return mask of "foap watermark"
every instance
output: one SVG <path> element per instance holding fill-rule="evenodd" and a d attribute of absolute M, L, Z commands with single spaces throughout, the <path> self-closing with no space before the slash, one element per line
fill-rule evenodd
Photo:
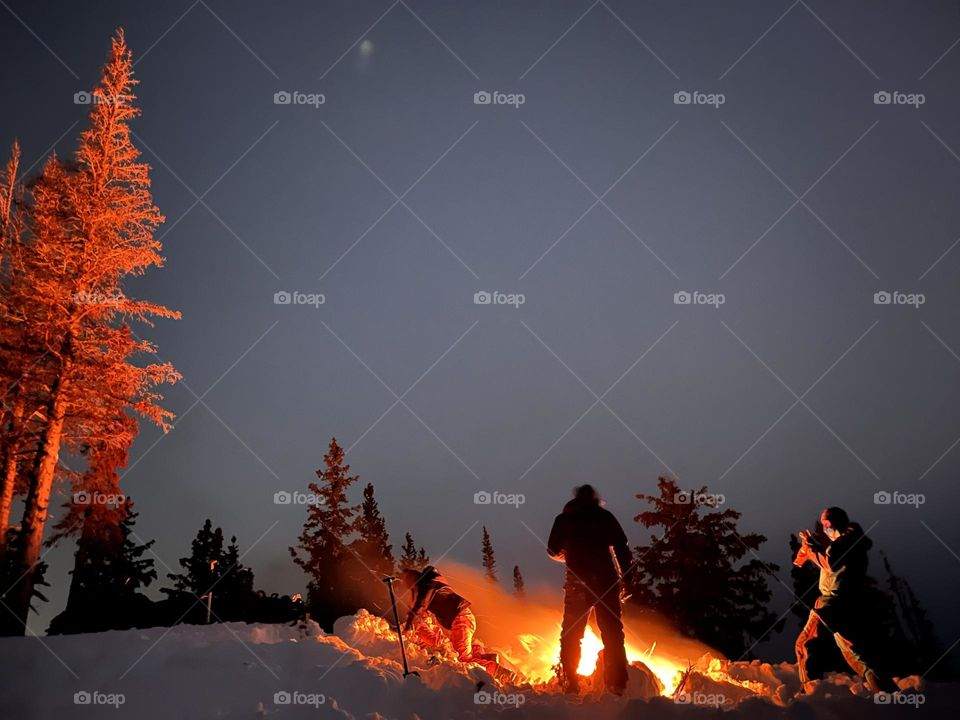
<path fill-rule="evenodd" d="M 896 692 L 892 693 L 886 692 L 878 692 L 873 695 L 873 702 L 878 705 L 911 706 L 917 709 L 924 704 L 926 699 L 924 693 L 912 693 Z"/>
<path fill-rule="evenodd" d="M 303 692 L 295 690 L 289 691 L 284 691 L 275 692 L 273 700 L 275 705 L 287 705 L 310 706 L 316 708 L 326 703 L 326 696 L 321 693 L 315 693 Z"/>
<path fill-rule="evenodd" d="M 473 98 L 474 105 L 503 105 L 510 106 L 517 109 L 526 102 L 525 94 L 519 93 L 506 93 L 499 91 L 488 91 L 482 90 L 474 93 Z"/>
<path fill-rule="evenodd" d="M 917 309 L 924 304 L 926 299 L 924 293 L 909 293 L 896 290 L 892 291 L 879 291 L 874 294 L 874 305 L 902 305 L 911 306 Z"/>
<path fill-rule="evenodd" d="M 127 100 L 127 96 L 122 95 L 118 96 L 107 95 L 102 92 L 93 92 L 85 90 L 77 91 L 73 96 L 73 103 L 79 105 L 104 104 L 124 104 Z"/>
<path fill-rule="evenodd" d="M 479 505 L 508 505 L 513 506 L 516 510 L 521 505 L 525 503 L 525 495 L 521 493 L 506 493 L 495 490 L 491 492 L 483 490 L 474 493 L 474 504 Z"/>
<path fill-rule="evenodd" d="M 725 95 L 721 93 L 707 93 L 700 91 L 684 91 L 674 92 L 673 101 L 675 105 L 706 105 L 717 109 L 722 105 L 726 103 Z"/>
<path fill-rule="evenodd" d="M 326 102 L 325 95 L 321 93 L 307 93 L 295 90 L 291 91 L 282 90 L 273 94 L 273 103 L 276 105 L 299 105 L 311 106 L 317 109 Z"/>
<path fill-rule="evenodd" d="M 97 690 L 81 690 L 73 694 L 73 703 L 76 705 L 86 705 L 111 706 L 117 709 L 125 703 L 125 695 L 121 693 L 108 693 Z"/>
<path fill-rule="evenodd" d="M 701 505 L 711 507 L 717 507 L 724 504 L 726 500 L 725 495 L 717 493 L 696 492 L 688 491 L 682 491 L 675 494 L 673 500 L 673 504 L 690 504 Z"/>
<path fill-rule="evenodd" d="M 906 493 L 895 490 L 893 491 L 879 491 L 874 494 L 873 499 L 875 505 L 902 505 L 911 506 L 917 509 L 926 502 L 926 498 L 924 494 L 920 493 Z"/>
<path fill-rule="evenodd" d="M 94 290 L 76 292 L 74 298 L 75 302 L 82 305 L 94 305 L 115 306 L 119 305 L 127 299 L 119 289 L 107 291 Z"/>
<path fill-rule="evenodd" d="M 874 93 L 873 99 L 874 105 L 904 105 L 911 106 L 917 109 L 926 102 L 925 94 L 919 93 L 907 93 L 896 90 L 891 91 L 878 91 Z"/>
<path fill-rule="evenodd" d="M 699 291 L 678 291 L 674 293 L 673 300 L 674 304 L 679 305 L 706 305 L 711 306 L 717 309 L 726 302 L 725 294 L 719 293 L 707 293 Z"/>
<path fill-rule="evenodd" d="M 726 696 L 721 693 L 705 693 L 701 691 L 694 691 L 692 692 L 682 692 L 675 695 L 674 702 L 677 704 L 707 706 L 711 707 L 718 708 L 730 702 Z"/>
<path fill-rule="evenodd" d="M 274 494 L 273 499 L 274 504 L 279 505 L 315 505 L 320 504 L 320 498 L 316 494 L 299 491 L 287 492 L 289 491 L 279 491 Z"/>
<path fill-rule="evenodd" d="M 495 690 L 491 692 L 490 691 L 480 690 L 474 694 L 474 703 L 478 705 L 493 705 L 497 706 L 518 708 L 524 704 L 526 700 L 525 694 L 519 693 L 502 693 Z"/>
<path fill-rule="evenodd" d="M 125 495 L 118 493 L 104 493 L 97 491 L 92 492 L 88 491 L 78 491 L 72 495 L 73 504 L 86 506 L 99 505 L 112 507 L 116 507 L 125 502 Z"/>
<path fill-rule="evenodd" d="M 518 308 L 525 303 L 526 299 L 524 294 L 520 293 L 506 293 L 498 291 L 478 291 L 474 293 L 473 299 L 474 305 L 509 305 Z"/>
<path fill-rule="evenodd" d="M 308 305 L 317 308 L 321 305 L 325 304 L 325 295 L 321 293 L 306 293 L 299 291 L 288 291 L 282 290 L 274 293 L 273 299 L 274 305 Z"/>

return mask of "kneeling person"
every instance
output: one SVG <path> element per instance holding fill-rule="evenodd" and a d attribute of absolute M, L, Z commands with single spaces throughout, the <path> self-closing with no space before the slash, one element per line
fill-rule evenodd
<path fill-rule="evenodd" d="M 412 604 L 404 626 L 405 633 L 415 629 L 417 639 L 423 644 L 432 648 L 442 648 L 444 637 L 448 636 L 460 662 L 481 664 L 491 675 L 496 675 L 498 664 L 491 656 L 483 652 L 483 647 L 473 641 L 477 626 L 476 619 L 470 607 L 470 602 L 452 590 L 447 581 L 434 566 L 428 566 L 422 570 L 406 569 L 401 573 L 404 584 L 411 592 Z M 430 623 L 425 621 L 425 614 L 431 615 L 436 622 Z"/>

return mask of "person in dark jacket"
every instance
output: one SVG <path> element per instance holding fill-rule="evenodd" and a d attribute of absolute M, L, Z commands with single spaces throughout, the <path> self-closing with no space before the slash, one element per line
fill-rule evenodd
<path fill-rule="evenodd" d="M 421 570 L 407 569 L 402 570 L 402 581 L 411 593 L 412 605 L 405 622 L 404 632 L 415 631 L 418 642 L 429 648 L 439 649 L 443 647 L 445 637 L 448 636 L 460 662 L 481 664 L 492 676 L 496 674 L 497 664 L 474 639 L 477 627 L 476 619 L 470 607 L 470 602 L 452 590 L 448 582 L 434 566 L 428 566 Z"/>
<path fill-rule="evenodd" d="M 591 485 L 584 485 L 575 489 L 573 498 L 555 519 L 546 548 L 551 557 L 566 564 L 560 658 L 565 692 L 579 693 L 577 669 L 580 659 L 582 638 L 586 627 L 590 610 L 594 609 L 603 644 L 604 678 L 607 690 L 622 695 L 627 682 L 627 662 L 624 643 L 624 632 L 621 616 L 621 572 L 628 573 L 631 567 L 631 557 L 624 531 L 614 515 L 602 507 L 598 494 Z"/>
<path fill-rule="evenodd" d="M 808 671 L 809 645 L 824 632 L 831 634 L 849 667 L 864 680 L 871 692 L 894 692 L 898 689 L 892 679 L 881 675 L 873 665 L 869 664 L 858 641 L 863 639 L 860 620 L 865 611 L 863 597 L 867 579 L 868 551 L 872 544 L 858 524 L 850 521 L 846 512 L 838 507 L 830 507 L 821 512 L 820 523 L 828 542 L 822 543 L 810 531 L 801 531 L 799 535 L 801 542 L 794 564 L 799 567 L 810 561 L 820 568 L 819 586 L 820 594 L 796 642 L 798 672 L 804 691 L 809 691 L 812 680 L 817 679 Z"/>

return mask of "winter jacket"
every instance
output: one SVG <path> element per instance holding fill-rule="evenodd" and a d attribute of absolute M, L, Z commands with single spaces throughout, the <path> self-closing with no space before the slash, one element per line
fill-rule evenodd
<path fill-rule="evenodd" d="M 857 624 L 858 616 L 865 612 L 862 602 L 867 583 L 868 552 L 872 544 L 858 523 L 852 523 L 849 531 L 844 533 L 824 547 L 811 542 L 813 552 L 812 559 L 820 568 L 819 586 L 821 597 L 817 602 L 817 612 L 833 632 L 841 632 Z"/>
<path fill-rule="evenodd" d="M 562 513 L 556 517 L 547 544 L 547 549 L 550 556 L 566 563 L 568 575 L 590 586 L 602 585 L 604 590 L 617 581 L 618 573 L 610 552 L 612 546 L 621 572 L 627 572 L 631 565 L 631 557 L 624 531 L 614 515 L 600 505 L 597 500 L 574 499 L 566 504 Z"/>
<path fill-rule="evenodd" d="M 443 628 L 450 630 L 456 617 L 464 610 L 470 606 L 470 602 L 452 590 L 446 580 L 434 567 L 428 566 L 423 572 L 412 590 L 414 601 L 410 613 L 414 618 L 424 610 L 431 612 Z"/>

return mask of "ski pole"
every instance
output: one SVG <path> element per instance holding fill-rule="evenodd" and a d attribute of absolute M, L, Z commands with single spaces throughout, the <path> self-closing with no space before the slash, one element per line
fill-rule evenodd
<path fill-rule="evenodd" d="M 393 589 L 393 582 L 399 578 L 393 576 L 389 576 L 382 579 L 387 585 L 397 631 L 404 672 L 404 677 L 412 674 L 419 677 L 419 673 L 415 671 L 409 671 L 404 645 L 402 629 L 400 624 L 395 595 Z"/>

